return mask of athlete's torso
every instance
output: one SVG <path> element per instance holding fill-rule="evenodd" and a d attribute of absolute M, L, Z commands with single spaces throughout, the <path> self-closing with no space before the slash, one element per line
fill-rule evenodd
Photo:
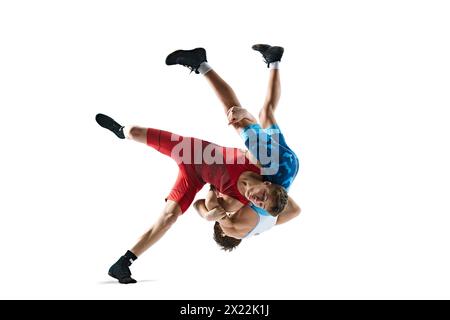
<path fill-rule="evenodd" d="M 205 145 L 203 149 L 204 151 L 202 165 L 195 165 L 195 169 L 198 175 L 204 183 L 208 183 L 214 186 L 219 192 L 237 200 L 246 206 L 249 202 L 239 191 L 237 186 L 240 176 L 245 172 L 252 172 L 260 174 L 260 168 L 250 162 L 249 160 L 241 150 L 236 148 L 230 148 L 218 146 L 209 142 L 209 145 Z"/>
<path fill-rule="evenodd" d="M 239 239 L 245 238 L 259 223 L 259 218 L 256 212 L 249 207 L 245 206 L 236 212 L 220 220 L 219 221 L 222 229 L 226 235 Z"/>
<path fill-rule="evenodd" d="M 285 139 L 278 126 L 274 125 L 266 129 L 262 129 L 260 125 L 255 124 L 247 127 L 241 132 L 241 136 L 250 152 L 259 162 L 261 166 L 261 173 L 265 180 L 282 186 L 288 190 L 299 171 L 299 160 L 297 156 L 287 144 Z"/>
<path fill-rule="evenodd" d="M 264 180 L 280 185 L 287 189 L 289 189 L 299 170 L 299 161 L 295 153 L 289 147 L 277 124 L 265 129 L 261 128 L 260 124 L 255 124 L 247 127 L 241 132 L 241 136 L 251 155 L 259 162 Z M 237 215 L 233 223 L 240 224 L 247 223 L 245 235 L 240 235 L 241 238 L 259 234 L 272 228 L 277 222 L 277 217 L 272 216 L 264 210 L 250 203 L 249 206 L 240 209 L 239 212 L 246 213 L 246 216 L 252 216 L 252 220 L 245 220 L 243 215 Z"/>

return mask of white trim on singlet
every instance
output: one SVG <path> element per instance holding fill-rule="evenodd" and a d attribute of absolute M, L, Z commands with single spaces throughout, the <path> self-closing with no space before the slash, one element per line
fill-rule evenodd
<path fill-rule="evenodd" d="M 267 212 L 260 208 L 253 205 L 251 205 L 251 207 L 255 212 L 258 216 L 258 221 L 257 225 L 243 238 L 247 238 L 254 235 L 257 235 L 270 229 L 275 225 L 277 221 L 277 217 L 274 217 L 268 214 Z"/>

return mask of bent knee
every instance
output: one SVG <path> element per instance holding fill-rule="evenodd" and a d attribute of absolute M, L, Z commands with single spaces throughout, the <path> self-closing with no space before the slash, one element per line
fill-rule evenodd
<path fill-rule="evenodd" d="M 262 108 L 259 113 L 259 117 L 272 117 L 274 113 L 273 110 L 274 106 L 271 104 L 265 104 Z"/>
<path fill-rule="evenodd" d="M 170 227 L 171 226 L 175 223 L 177 219 L 181 214 L 181 212 L 179 213 L 171 211 L 167 211 L 163 213 L 163 215 L 162 220 L 163 218 L 163 223 L 166 227 Z"/>
<path fill-rule="evenodd" d="M 273 110 L 271 106 L 270 105 L 266 105 L 259 113 L 259 120 L 260 124 L 264 127 L 267 127 L 276 123 Z"/>

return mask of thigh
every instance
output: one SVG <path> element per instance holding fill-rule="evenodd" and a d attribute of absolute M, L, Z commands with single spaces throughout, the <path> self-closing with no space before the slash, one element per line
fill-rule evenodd
<path fill-rule="evenodd" d="M 165 201 L 170 201 L 176 204 L 180 209 L 183 214 L 188 208 L 189 208 L 193 201 L 197 193 L 201 188 L 200 186 L 187 175 L 185 171 L 180 169 L 178 176 L 175 183 Z"/>
<path fill-rule="evenodd" d="M 274 112 L 271 108 L 264 106 L 261 110 L 259 114 L 259 121 L 261 125 L 262 128 L 265 129 L 275 125 L 277 125 L 277 123 L 275 117 Z"/>
<path fill-rule="evenodd" d="M 289 148 L 287 144 L 284 136 L 278 124 L 274 124 L 265 129 L 265 132 L 269 135 L 270 135 L 272 139 L 274 139 L 275 142 L 282 146 L 286 148 Z"/>
<path fill-rule="evenodd" d="M 173 158 L 173 152 L 172 154 L 173 149 L 187 141 L 188 141 L 188 138 L 178 135 L 168 131 L 157 129 L 151 128 L 147 128 L 147 134 L 146 139 L 147 141 L 147 145 L 153 148 L 161 153 Z M 178 159 L 174 159 L 175 161 Z"/>

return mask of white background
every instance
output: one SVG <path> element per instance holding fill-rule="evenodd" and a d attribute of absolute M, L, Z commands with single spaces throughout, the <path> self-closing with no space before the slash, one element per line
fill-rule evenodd
<path fill-rule="evenodd" d="M 0 6 L 0 189 L 1 298 L 248 299 L 375 299 L 450 298 L 449 216 L 450 164 L 449 136 L 450 78 L 450 13 L 448 1 L 229 1 L 220 4 L 209 1 L 1 1 Z M 268 72 L 258 54 L 249 48 L 259 41 L 286 47 L 282 63 L 282 96 L 277 116 L 289 143 L 301 159 L 301 171 L 290 192 L 304 210 L 298 219 L 244 242 L 233 254 L 220 251 L 212 239 L 212 226 L 190 209 L 158 244 L 140 257 L 131 270 L 140 283 L 130 286 L 119 285 L 106 275 L 108 267 L 136 241 L 158 216 L 177 173 L 175 163 L 149 148 L 116 138 L 96 125 L 94 115 L 102 111 L 125 123 L 155 127 L 207 139 L 223 145 L 242 147 L 240 139 L 226 124 L 220 105 L 204 79 L 179 66 L 167 67 L 163 59 L 174 49 L 202 46 L 208 50 L 208 62 L 233 86 L 243 105 L 256 114 L 263 102 Z"/>

